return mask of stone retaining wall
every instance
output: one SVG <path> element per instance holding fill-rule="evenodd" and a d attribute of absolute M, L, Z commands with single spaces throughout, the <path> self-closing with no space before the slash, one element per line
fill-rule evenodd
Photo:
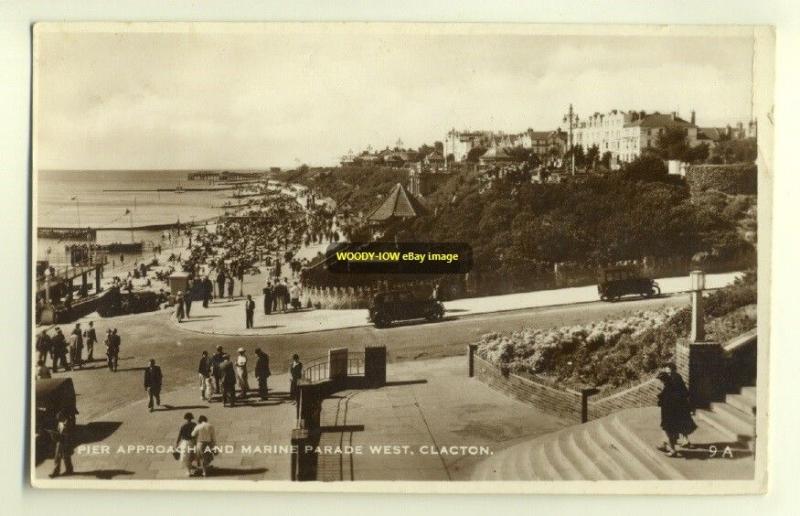
<path fill-rule="evenodd" d="M 653 406 L 657 405 L 657 396 L 661 389 L 661 382 L 655 379 L 651 379 L 616 393 L 597 398 L 590 398 L 588 402 L 588 420 L 600 418 L 620 410 L 632 408 L 639 408 Z"/>
<path fill-rule="evenodd" d="M 476 378 L 492 388 L 521 401 L 528 403 L 545 412 L 562 417 L 574 423 L 581 423 L 581 393 L 572 390 L 560 389 L 526 378 L 510 373 L 506 375 L 497 367 L 478 356 L 474 355 L 473 371 Z"/>

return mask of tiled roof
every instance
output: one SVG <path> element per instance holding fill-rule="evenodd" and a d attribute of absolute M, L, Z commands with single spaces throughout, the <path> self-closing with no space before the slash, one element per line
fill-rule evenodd
<path fill-rule="evenodd" d="M 397 183 L 382 204 L 367 217 L 369 221 L 385 221 L 392 218 L 414 218 L 426 214 L 427 210 L 424 206 L 418 199 L 408 192 L 406 188 L 401 184 Z"/>
<path fill-rule="evenodd" d="M 678 127 L 683 128 L 692 127 L 692 124 L 678 117 L 674 117 L 669 114 L 651 114 L 632 122 L 626 123 L 624 127 L 639 127 L 654 128 L 669 127 L 667 128 Z"/>
<path fill-rule="evenodd" d="M 499 160 L 510 160 L 512 159 L 502 147 L 492 147 L 483 154 L 480 159 Z"/>

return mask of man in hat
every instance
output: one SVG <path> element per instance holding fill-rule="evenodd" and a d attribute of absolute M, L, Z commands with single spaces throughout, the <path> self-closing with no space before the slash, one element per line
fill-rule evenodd
<path fill-rule="evenodd" d="M 224 360 L 225 354 L 222 346 L 217 346 L 216 351 L 211 360 L 212 364 L 212 374 L 214 381 L 215 393 L 221 393 L 220 381 L 222 377 L 221 372 L 220 366 Z"/>
<path fill-rule="evenodd" d="M 65 468 L 65 474 L 69 475 L 73 474 L 73 464 L 71 458 L 73 454 L 72 425 L 71 417 L 63 410 L 57 414 L 57 425 L 55 431 L 50 431 L 50 434 L 55 443 L 54 464 L 54 468 L 49 478 L 55 478 L 61 474 L 61 464 L 63 461 Z"/>
<path fill-rule="evenodd" d="M 247 299 L 245 304 L 246 322 L 246 328 L 253 328 L 253 322 L 255 307 L 256 307 L 255 302 L 252 298 L 252 295 L 248 294 Z"/>
<path fill-rule="evenodd" d="M 198 367 L 198 373 L 200 384 L 201 399 L 204 401 L 210 401 L 212 394 L 212 366 L 211 359 L 208 355 L 208 352 L 204 350 L 201 356 Z"/>
<path fill-rule="evenodd" d="M 67 363 L 66 355 L 67 353 L 67 345 L 66 340 L 60 327 L 55 327 L 55 335 L 52 340 L 52 365 L 53 363 L 52 371 L 57 373 L 59 364 L 66 370 L 70 370 L 70 367 Z"/>
<path fill-rule="evenodd" d="M 154 412 L 154 404 L 160 406 L 160 394 L 163 378 L 160 367 L 156 365 L 155 359 L 150 358 L 149 365 L 144 372 L 144 387 L 149 397 L 148 407 L 150 412 Z"/>
<path fill-rule="evenodd" d="M 223 406 L 227 406 L 234 407 L 235 405 L 236 374 L 234 370 L 234 367 L 228 355 L 224 353 L 223 360 L 220 364 L 220 374 L 222 386 L 222 390 Z"/>
<path fill-rule="evenodd" d="M 52 343 L 51 339 L 46 330 L 42 330 L 37 337 L 36 344 L 36 350 L 38 354 L 38 358 L 37 362 L 44 362 L 48 356 L 52 353 Z"/>
<path fill-rule="evenodd" d="M 268 378 L 271 374 L 269 366 L 269 356 L 259 348 L 255 348 L 255 353 L 257 357 L 255 368 L 255 373 L 258 383 L 259 395 L 261 400 L 267 400 L 268 388 L 267 384 Z"/>

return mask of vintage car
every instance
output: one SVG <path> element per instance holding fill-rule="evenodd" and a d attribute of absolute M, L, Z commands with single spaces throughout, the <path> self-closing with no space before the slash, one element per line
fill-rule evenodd
<path fill-rule="evenodd" d="M 368 319 L 378 328 L 389 326 L 394 321 L 424 318 L 430 321 L 439 320 L 444 316 L 444 307 L 442 303 L 432 298 L 425 298 L 415 295 L 412 291 L 396 290 L 379 293 L 375 295 L 368 309 L 369 314 Z"/>
<path fill-rule="evenodd" d="M 76 402 L 76 395 L 72 379 L 68 378 L 53 378 L 36 380 L 35 393 L 35 405 L 36 409 L 35 422 L 37 457 L 40 453 L 46 454 L 52 447 L 52 440 L 49 434 L 55 431 L 58 421 L 57 416 L 61 411 L 70 419 L 70 423 L 74 426 L 75 422 L 75 417 L 78 413 Z"/>
<path fill-rule="evenodd" d="M 643 277 L 639 272 L 634 269 L 626 267 L 615 267 L 602 270 L 597 285 L 599 296 L 604 301 L 615 301 L 626 295 L 639 295 L 642 297 L 651 297 L 659 295 L 661 292 L 658 283 L 651 279 Z"/>

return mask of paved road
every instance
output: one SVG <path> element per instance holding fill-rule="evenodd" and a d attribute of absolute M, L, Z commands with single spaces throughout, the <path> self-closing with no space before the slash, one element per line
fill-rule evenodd
<path fill-rule="evenodd" d="M 169 321 L 166 313 L 127 316 L 97 320 L 96 325 L 99 334 L 110 326 L 117 327 L 123 339 L 118 373 L 110 373 L 99 360 L 86 369 L 69 373 L 75 381 L 81 418 L 92 419 L 145 398 L 141 371 L 151 357 L 157 360 L 164 372 L 164 391 L 195 384 L 197 363 L 202 349 L 211 352 L 220 344 L 230 353 L 241 347 L 246 348 L 252 361 L 254 347 L 259 346 L 270 354 L 273 374 L 282 373 L 295 351 L 306 361 L 325 355 L 329 348 L 346 346 L 356 351 L 370 344 L 386 344 L 390 362 L 451 356 L 465 353 L 465 345 L 491 331 L 511 331 L 527 326 L 552 327 L 594 321 L 608 317 L 620 317 L 630 312 L 667 306 L 685 305 L 689 302 L 683 295 L 660 299 L 627 301 L 613 304 L 597 302 L 566 307 L 530 309 L 503 313 L 459 317 L 457 313 L 442 322 L 419 324 L 405 324 L 386 329 L 364 327 L 298 335 L 250 336 L 218 336 L 182 331 Z"/>

